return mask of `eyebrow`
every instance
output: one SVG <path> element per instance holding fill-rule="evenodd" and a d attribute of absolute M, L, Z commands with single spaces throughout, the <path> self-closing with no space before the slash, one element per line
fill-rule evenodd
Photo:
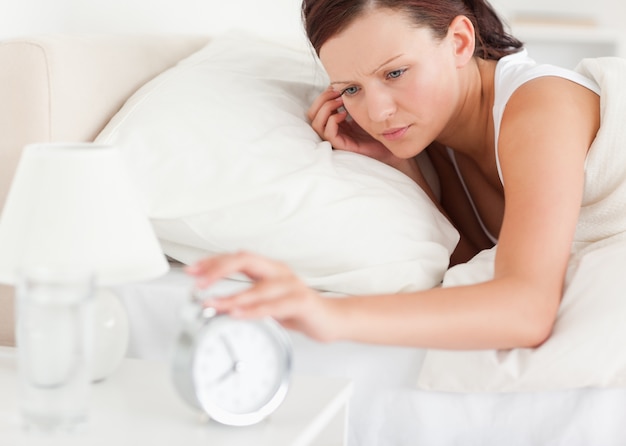
<path fill-rule="evenodd" d="M 399 55 L 392 57 L 381 64 L 370 73 L 370 75 L 372 75 L 379 71 L 381 68 L 399 58 L 404 54 L 399 54 Z M 349 84 L 354 82 L 352 81 L 335 81 L 330 83 L 331 85 L 340 84 Z"/>

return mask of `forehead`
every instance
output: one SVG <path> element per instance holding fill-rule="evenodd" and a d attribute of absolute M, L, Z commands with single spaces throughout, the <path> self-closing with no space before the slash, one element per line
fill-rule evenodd
<path fill-rule="evenodd" d="M 372 10 L 357 18 L 341 32 L 327 40 L 321 47 L 319 56 L 332 81 L 337 81 L 347 77 L 369 73 L 388 59 L 398 56 L 416 56 L 426 51 L 429 43 L 433 40 L 430 30 L 423 27 L 416 27 L 404 13 L 383 8 Z"/>

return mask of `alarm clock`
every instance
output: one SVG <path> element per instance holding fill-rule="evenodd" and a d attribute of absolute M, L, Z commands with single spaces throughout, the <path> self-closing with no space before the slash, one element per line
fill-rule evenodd
<path fill-rule="evenodd" d="M 203 298 L 196 292 L 191 292 L 192 297 L 181 313 L 182 327 L 175 346 L 172 374 L 175 387 L 184 400 L 193 407 L 200 410 L 217 422 L 233 426 L 245 426 L 258 423 L 276 410 L 284 400 L 290 383 L 292 368 L 292 344 L 286 330 L 271 318 L 252 320 L 235 319 L 225 314 L 218 314 L 214 308 L 202 306 Z"/>

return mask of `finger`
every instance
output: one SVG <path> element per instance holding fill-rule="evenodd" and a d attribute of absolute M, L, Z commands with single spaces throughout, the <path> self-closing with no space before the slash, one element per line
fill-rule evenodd
<path fill-rule="evenodd" d="M 282 278 L 265 280 L 256 282 L 247 289 L 227 297 L 214 300 L 208 303 L 219 311 L 226 312 L 231 312 L 236 309 L 253 307 L 264 302 L 284 298 L 297 298 L 302 294 L 306 292 L 307 287 L 294 276 L 290 276 Z"/>
<path fill-rule="evenodd" d="M 311 105 L 308 110 L 307 115 L 308 119 L 312 122 L 317 115 L 324 104 L 338 97 L 342 94 L 331 87 L 329 87 L 316 98 Z"/>
<path fill-rule="evenodd" d="M 335 114 L 338 113 L 338 109 L 342 106 L 342 101 L 339 99 L 334 99 L 323 104 L 318 111 L 311 122 L 311 125 L 318 134 L 323 137 L 326 124 L 329 118 Z"/>
<path fill-rule="evenodd" d="M 267 300 L 256 301 L 252 304 L 247 305 L 235 306 L 230 310 L 229 314 L 234 317 L 244 319 L 255 319 L 267 317 L 273 318 L 280 322 L 292 319 L 302 319 L 309 313 L 306 309 L 308 305 L 305 299 L 297 299 L 285 294 L 278 298 Z"/>
<path fill-rule="evenodd" d="M 338 109 L 343 106 L 343 101 L 341 97 L 337 97 L 326 102 L 321 105 L 311 120 L 311 125 L 316 132 L 322 137 L 324 136 L 324 131 L 327 122 L 330 117 L 337 113 L 339 113 Z"/>
<path fill-rule="evenodd" d="M 230 314 L 233 317 L 240 319 L 257 319 L 270 317 L 280 322 L 297 318 L 299 311 L 292 299 L 285 298 L 257 304 L 252 306 L 244 307 L 235 307 Z"/>
<path fill-rule="evenodd" d="M 330 116 L 327 120 L 325 124 L 323 135 L 324 138 L 329 141 L 336 138 L 340 132 L 340 124 L 346 120 L 348 114 L 347 111 L 342 111 L 334 114 Z"/>
<path fill-rule="evenodd" d="M 339 150 L 350 150 L 351 144 L 354 145 L 351 138 L 348 137 L 340 125 L 346 120 L 348 113 L 344 111 L 335 114 L 330 117 L 327 122 L 324 130 L 323 139 L 331 143 L 332 147 Z"/>
<path fill-rule="evenodd" d="M 254 280 L 259 280 L 264 278 L 279 277 L 286 274 L 288 270 L 284 264 L 247 252 L 236 252 L 238 253 L 225 254 L 204 259 L 198 262 L 189 269 L 191 275 L 195 276 L 199 287 L 204 288 L 217 281 L 237 273 L 241 273 Z"/>
<path fill-rule="evenodd" d="M 293 329 L 304 332 L 307 335 L 319 340 L 327 339 L 327 335 L 322 327 L 326 326 L 327 322 L 317 306 L 318 305 L 324 306 L 323 299 L 319 296 L 313 293 L 311 295 L 302 299 L 296 299 L 284 298 L 268 301 L 264 301 L 256 305 L 248 307 L 241 307 L 234 310 L 231 315 L 240 319 L 256 319 L 270 317 L 277 321 L 286 328 Z"/>

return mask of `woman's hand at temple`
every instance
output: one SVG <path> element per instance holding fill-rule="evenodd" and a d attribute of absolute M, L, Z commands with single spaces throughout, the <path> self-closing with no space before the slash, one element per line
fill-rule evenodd
<path fill-rule="evenodd" d="M 231 296 L 206 301 L 205 305 L 213 307 L 220 313 L 226 313 L 236 318 L 245 319 L 272 317 L 289 329 L 297 330 L 314 339 L 325 342 L 335 339 L 333 327 L 338 327 L 331 322 L 338 312 L 333 312 L 333 304 L 336 299 L 324 298 L 305 284 L 283 263 L 267 259 L 257 255 L 245 252 L 220 255 L 204 259 L 186 268 L 186 272 L 196 278 L 197 288 L 206 288 L 218 281 L 237 273 L 242 273 L 254 281 L 250 287 Z"/>
<path fill-rule="evenodd" d="M 350 119 L 348 113 L 343 106 L 343 100 L 340 92 L 328 87 L 312 104 L 308 112 L 308 117 L 313 128 L 323 140 L 330 142 L 334 149 L 355 152 L 378 160 L 393 167 L 398 168 L 407 162 L 407 160 L 396 157 L 380 142 L 363 130 L 357 123 Z"/>

